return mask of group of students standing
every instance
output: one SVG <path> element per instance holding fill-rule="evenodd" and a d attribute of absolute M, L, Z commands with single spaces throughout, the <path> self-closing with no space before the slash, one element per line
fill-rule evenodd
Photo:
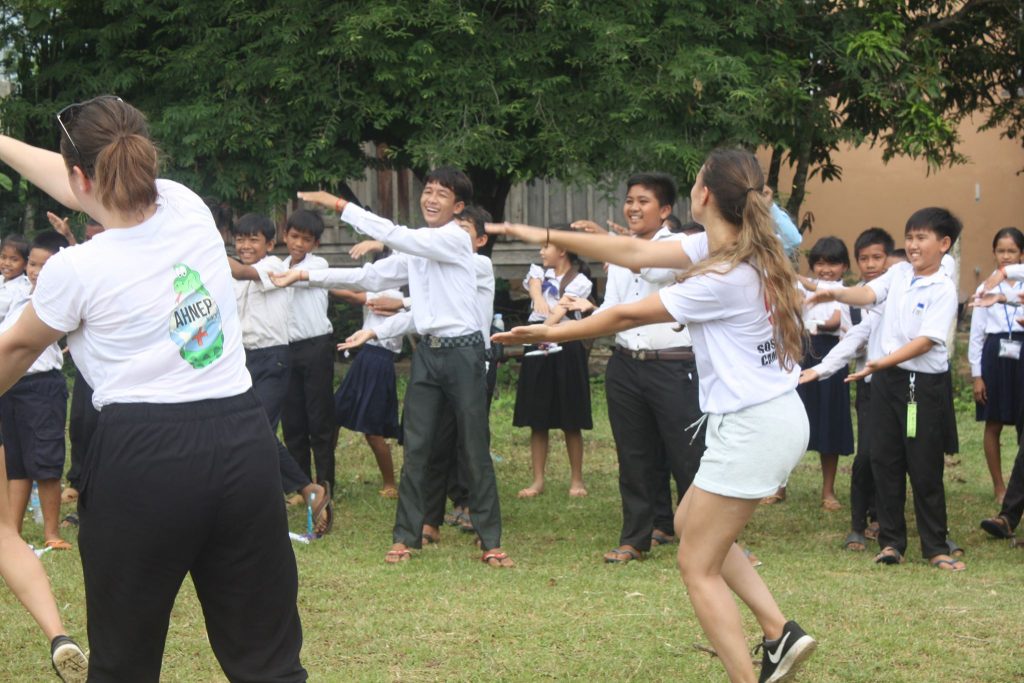
<path fill-rule="evenodd" d="M 677 190 L 668 176 L 644 173 L 630 178 L 623 210 L 629 236 L 599 235 L 585 222 L 566 230 L 492 223 L 472 204 L 472 184 L 458 169 L 440 168 L 427 175 L 419 203 L 427 228 L 412 231 L 326 192 L 298 193 L 394 252 L 359 268 L 333 269 L 313 253 L 324 227 L 316 212 L 294 211 L 286 227 L 287 262 L 269 254 L 277 233 L 268 218 L 247 214 L 232 228 L 238 260 L 227 258 L 209 210 L 189 188 L 157 177 L 157 157 L 142 114 L 116 97 L 101 97 L 61 110 L 59 155 L 0 136 L 0 159 L 67 207 L 85 212 L 107 229 L 82 246 L 49 252 L 30 299 L 0 337 L 0 390 L 7 391 L 64 335 L 97 412 L 79 482 L 80 543 L 92 654 L 89 681 L 158 680 L 170 610 L 186 573 L 195 584 L 214 651 L 229 680 L 304 681 L 295 564 L 281 492 L 296 492 L 313 508 L 316 534 L 331 529 L 334 421 L 363 432 L 377 456 L 387 496 L 394 480 L 385 438 L 400 433 L 405 448 L 388 563 L 407 562 L 424 543 L 436 542 L 447 496 L 456 501 L 459 524 L 475 533 L 485 565 L 505 569 L 515 564 L 501 544 L 502 518 L 489 444 L 488 409 L 497 357 L 489 351 L 495 280 L 489 259 L 476 252 L 492 234 L 539 244 L 542 263 L 523 280 L 533 303 L 532 324 L 492 336 L 495 342 L 526 344 L 514 422 L 530 429 L 534 480 L 519 496 L 541 495 L 550 428 L 564 431 L 571 469 L 570 495 L 584 496 L 582 431 L 591 425 L 585 348 L 579 340 L 613 334 L 617 342 L 607 369 L 609 415 L 619 459 L 623 522 L 618 545 L 603 557 L 617 564 L 639 559 L 655 544 L 677 542 L 680 571 L 696 615 L 732 681 L 756 680 L 734 594 L 750 608 L 764 633 L 760 682 L 789 680 L 815 647 L 815 640 L 784 615 L 736 541 L 761 499 L 778 494 L 816 431 L 797 392 L 804 353 L 834 355 L 842 344 L 804 345 L 805 306 L 762 171 L 750 152 L 723 148 L 709 154 L 690 192 L 691 210 L 702 231 L 680 235 L 666 227 Z M 899 563 L 906 549 L 904 473 L 910 473 L 924 554 L 935 566 L 962 569 L 947 540 L 941 454 L 950 446 L 952 407 L 945 339 L 956 310 L 955 286 L 939 265 L 960 232 L 959 221 L 942 209 L 923 209 L 908 220 L 907 259 L 852 289 L 806 281 L 814 307 L 836 301 L 864 309 L 860 325 L 868 324 L 866 361 L 850 379 L 871 379 L 871 456 L 882 563 Z M 51 638 L 54 665 L 67 681 L 84 677 L 85 656 L 64 633 L 42 568 L 18 537 L 12 506 L 0 500 L 0 573 Z M 364 346 L 335 399 L 330 397 L 334 344 L 326 314 L 328 290 L 370 292 L 352 297 L 376 315 L 338 348 Z M 409 331 L 419 333 L 399 429 L 394 394 L 394 339 Z M 583 256 L 609 264 L 606 302 L 595 309 Z M 137 539 L 133 554 L 117 552 L 123 538 Z M 830 313 L 817 327 L 826 331 L 836 322 Z M 281 419 L 285 444 L 274 434 Z"/>

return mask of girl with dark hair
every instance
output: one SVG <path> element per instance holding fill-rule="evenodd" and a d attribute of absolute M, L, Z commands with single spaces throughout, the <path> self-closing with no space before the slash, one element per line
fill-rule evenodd
<path fill-rule="evenodd" d="M 305 681 L 306 673 L 299 662 L 301 629 L 297 607 L 297 570 L 290 545 L 274 440 L 261 405 L 252 393 L 225 247 L 206 204 L 185 186 L 158 178 L 158 155 L 143 115 L 118 97 L 104 96 L 67 107 L 56 116 L 62 142 L 60 155 L 0 136 L 0 160 L 71 210 L 84 211 L 107 229 L 90 241 L 54 254 L 40 274 L 33 299 L 15 326 L 0 337 L 0 391 L 10 387 L 45 347 L 67 333 L 69 348 L 82 375 L 94 389 L 93 402 L 101 414 L 83 465 L 79 504 L 81 550 L 92 660 L 89 681 L 155 681 L 159 678 L 169 616 L 182 581 L 190 573 L 202 606 L 210 642 L 229 680 Z"/>
<path fill-rule="evenodd" d="M 1021 384 L 1019 380 L 1020 342 L 1024 340 L 1024 328 L 1016 321 L 1017 313 L 1015 307 L 1004 304 L 983 308 L 974 308 L 972 313 L 968 352 L 971 369 L 977 421 L 985 423 L 983 444 L 986 460 L 992 481 L 996 501 L 1001 504 L 1006 491 L 1001 464 L 1000 437 L 1003 425 L 1014 425 L 1022 406 Z M 998 268 L 1021 263 L 1024 255 L 1024 235 L 1015 227 L 1007 227 L 998 231 L 993 240 L 993 250 Z M 990 290 L 981 285 L 975 296 L 991 293 L 1003 295 L 1003 300 L 1016 303 L 1022 290 L 1021 282 L 1006 280 Z"/>
<path fill-rule="evenodd" d="M 656 242 L 560 232 L 517 225 L 489 225 L 487 230 L 531 242 L 549 244 L 635 270 L 644 267 L 687 269 L 682 281 L 638 302 L 616 306 L 586 320 L 550 326 L 542 324 L 516 328 L 493 339 L 506 343 L 558 342 L 604 335 L 644 324 L 675 321 L 689 326 L 700 378 L 700 401 L 707 425 L 706 450 L 693 483 L 676 511 L 680 571 L 699 621 L 733 682 L 753 682 L 755 676 L 734 594 L 750 608 L 764 633 L 761 683 L 788 680 L 816 644 L 794 621 L 787 621 L 761 578 L 735 542 L 761 499 L 775 491 L 802 456 L 808 440 L 808 421 L 796 392 L 803 339 L 800 301 L 794 272 L 775 233 L 763 174 L 752 154 L 741 150 L 722 149 L 711 152 L 695 181 L 690 196 L 693 216 L 708 232 L 686 237 L 682 242 Z"/>
<path fill-rule="evenodd" d="M 543 492 L 545 484 L 545 469 L 549 447 L 549 431 L 554 428 L 563 430 L 570 466 L 569 496 L 582 497 L 587 495 L 582 473 L 583 447 L 582 429 L 592 429 L 587 350 L 580 341 L 571 341 L 559 347 L 528 347 L 523 357 L 518 379 L 513 426 L 531 428 L 530 444 L 533 482 L 517 494 L 521 498 L 536 497 Z M 575 253 L 551 244 L 545 244 L 540 250 L 542 266 L 531 265 L 522 285 L 530 293 L 532 305 L 529 321 L 554 326 L 580 314 L 571 314 L 558 302 L 566 295 L 586 299 L 590 298 L 593 286 L 589 277 L 589 267 Z M 557 227 L 560 232 L 569 228 Z"/>
<path fill-rule="evenodd" d="M 829 378 L 818 382 L 801 385 L 798 390 L 807 412 L 810 429 L 808 449 L 819 453 L 822 473 L 821 505 L 824 510 L 835 511 L 841 508 L 834 488 L 839 456 L 853 453 L 853 437 L 849 387 L 846 382 L 847 369 L 841 369 Z M 850 325 L 849 306 L 831 301 L 804 308 L 804 322 L 809 332 L 809 340 L 801 367 L 813 367 L 833 349 Z M 834 237 L 823 237 L 814 244 L 807 259 L 816 287 L 842 286 L 842 279 L 850 265 L 848 250 L 841 239 Z"/>

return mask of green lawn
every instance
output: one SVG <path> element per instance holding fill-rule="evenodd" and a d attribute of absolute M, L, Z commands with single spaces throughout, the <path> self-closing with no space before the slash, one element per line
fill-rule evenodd
<path fill-rule="evenodd" d="M 513 390 L 506 389 L 494 405 L 491 420 L 506 531 L 503 543 L 519 564 L 515 570 L 499 571 L 482 566 L 470 536 L 445 528 L 441 545 L 428 548 L 402 566 L 384 566 L 383 556 L 390 543 L 394 502 L 378 498 L 379 483 L 371 455 L 360 436 L 344 433 L 338 449 L 337 514 L 334 533 L 310 546 L 296 545 L 305 640 L 303 659 L 313 681 L 632 681 L 724 681 L 721 665 L 696 647 L 706 645 L 675 568 L 674 548 L 657 549 L 647 561 L 622 566 L 604 565 L 600 555 L 616 545 L 620 519 L 615 460 L 601 382 L 592 384 L 596 429 L 586 435 L 585 471 L 590 497 L 570 500 L 564 446 L 552 449 L 547 493 L 535 500 L 519 501 L 514 493 L 529 481 L 528 431 L 511 429 Z M 931 569 L 918 556 L 917 537 L 911 530 L 910 563 L 897 567 L 874 566 L 870 554 L 853 554 L 839 549 L 848 526 L 848 510 L 829 514 L 818 509 L 819 472 L 816 453 L 806 456 L 792 476 L 787 503 L 759 510 L 741 539 L 765 561 L 760 571 L 784 609 L 820 641 L 819 649 L 798 680 L 810 682 L 1024 681 L 1024 661 L 1021 657 L 1024 552 L 989 539 L 978 527 L 979 520 L 996 512 L 981 450 L 981 430 L 961 402 L 959 463 L 945 470 L 952 536 L 967 549 L 968 571 L 956 575 Z M 166 681 L 216 681 L 224 679 L 208 646 L 195 593 L 187 581 L 174 610 L 162 675 Z M 49 680 L 47 647 L 39 630 L 7 590 L 1 590 L 0 681 Z M 85 609 L 78 554 L 49 552 L 43 559 L 69 631 L 85 641 Z M 850 459 L 843 460 L 837 487 L 846 504 Z M 1008 475 L 1015 449 L 1008 429 L 1004 439 L 1004 468 Z M 745 615 L 750 646 L 759 640 L 754 620 Z M 304 513 L 292 511 L 292 529 L 304 529 Z M 40 530 L 28 521 L 27 539 L 40 543 Z M 124 553 L 132 553 L 131 539 L 125 539 Z"/>

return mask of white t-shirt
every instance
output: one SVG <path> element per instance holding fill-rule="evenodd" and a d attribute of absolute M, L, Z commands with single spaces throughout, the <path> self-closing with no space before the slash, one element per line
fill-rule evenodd
<path fill-rule="evenodd" d="M 63 365 L 63 354 L 57 342 L 46 348 L 24 374 L 29 375 L 61 369 Z M 27 294 L 23 294 L 19 299 L 14 301 L 0 325 L 0 334 L 11 328 L 18 320 L 31 299 Z"/>
<path fill-rule="evenodd" d="M 0 286 L 0 320 L 3 320 L 8 314 L 13 305 L 28 296 L 31 291 L 31 284 L 26 276 L 24 273 L 10 280 L 4 280 Z"/>
<path fill-rule="evenodd" d="M 528 293 L 530 280 L 537 279 L 541 281 L 541 293 L 550 310 L 554 310 L 561 298 L 560 291 L 562 280 L 567 273 L 560 276 L 551 268 L 545 269 L 538 265 L 532 263 L 523 282 L 523 287 Z M 565 288 L 565 294 L 587 299 L 590 295 L 593 287 L 592 282 L 582 273 L 577 273 Z M 531 310 L 528 320 L 529 323 L 542 322 L 548 317 Z M 567 322 L 570 318 L 566 315 L 559 323 Z"/>
<path fill-rule="evenodd" d="M 61 251 L 48 259 L 39 276 L 32 304 L 39 318 L 51 328 L 68 333 L 68 345 L 80 371 L 94 391 L 93 404 L 99 409 L 110 403 L 176 403 L 236 396 L 252 387 L 246 367 L 231 278 L 223 242 L 205 203 L 188 188 L 169 180 L 157 180 L 157 210 L 149 220 L 128 229 L 108 229 L 87 242 Z"/>
<path fill-rule="evenodd" d="M 929 276 L 915 276 L 913 266 L 909 263 L 894 264 L 885 274 L 865 285 L 875 291 L 876 303 L 886 302 L 878 330 L 869 340 L 868 360 L 877 360 L 897 350 L 917 337 L 928 337 L 934 344 L 926 353 L 899 364 L 900 368 L 913 372 L 942 373 L 948 370 L 948 356 L 946 348 L 946 339 L 957 312 L 957 288 L 943 269 Z"/>
<path fill-rule="evenodd" d="M 700 407 L 704 413 L 726 414 L 768 401 L 794 389 L 798 383 L 800 367 L 795 364 L 790 370 L 784 370 L 779 362 L 772 328 L 759 275 L 753 267 L 744 263 L 725 273 L 704 273 L 659 291 L 663 305 L 676 320 L 689 327 L 700 383 Z M 688 237 L 680 243 L 694 264 L 708 257 L 707 235 L 702 233 Z"/>
<path fill-rule="evenodd" d="M 327 314 L 329 294 L 328 290 L 304 286 L 309 284 L 304 282 L 291 287 L 290 314 L 288 328 L 288 341 L 293 342 L 324 336 L 333 332 L 333 328 Z M 284 267 L 308 271 L 315 270 L 326 270 L 329 266 L 328 262 L 321 257 L 309 252 L 300 263 L 292 264 L 290 255 L 284 259 Z"/>
<path fill-rule="evenodd" d="M 292 292 L 290 288 L 277 288 L 269 278 L 269 274 L 286 272 L 287 268 L 282 260 L 276 256 L 269 254 L 252 266 L 259 275 L 260 280 L 234 280 L 234 289 L 242 331 L 242 342 L 245 349 L 252 350 L 287 345 L 289 340 L 289 312 L 292 299 Z"/>

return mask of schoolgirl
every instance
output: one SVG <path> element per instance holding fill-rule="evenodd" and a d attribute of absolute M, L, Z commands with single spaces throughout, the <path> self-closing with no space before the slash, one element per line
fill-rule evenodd
<path fill-rule="evenodd" d="M 560 347 L 528 347 L 522 361 L 517 387 L 513 426 L 531 428 L 530 446 L 533 482 L 517 494 L 521 499 L 541 495 L 545 486 L 545 469 L 549 447 L 549 431 L 556 428 L 563 431 L 570 464 L 569 496 L 580 497 L 587 495 L 582 472 L 583 450 L 582 429 L 592 429 L 587 350 L 580 341 L 570 341 Z M 532 265 L 523 281 L 524 289 L 530 292 L 532 305 L 529 322 L 556 325 L 568 320 L 568 312 L 558 301 L 565 295 L 589 299 L 593 288 L 587 265 L 573 253 L 552 244 L 545 244 L 540 250 L 542 265 Z"/>
<path fill-rule="evenodd" d="M 1014 425 L 1021 409 L 1022 393 L 1019 372 L 1021 344 L 1024 340 L 1024 328 L 1015 320 L 1017 308 L 998 304 L 986 308 L 974 307 L 972 315 L 968 351 L 973 381 L 973 392 L 976 405 L 976 421 L 985 423 L 983 440 L 985 456 L 992 481 L 996 502 L 1001 503 L 1006 491 L 1001 465 L 1000 437 L 1003 425 Z M 993 250 L 998 267 L 1019 264 L 1024 253 L 1024 234 L 1013 226 L 998 230 L 993 240 Z M 1007 301 L 1016 302 L 1022 290 L 1021 282 L 1006 279 L 989 292 L 982 285 L 977 292 L 979 296 L 989 293 L 1002 294 Z"/>

